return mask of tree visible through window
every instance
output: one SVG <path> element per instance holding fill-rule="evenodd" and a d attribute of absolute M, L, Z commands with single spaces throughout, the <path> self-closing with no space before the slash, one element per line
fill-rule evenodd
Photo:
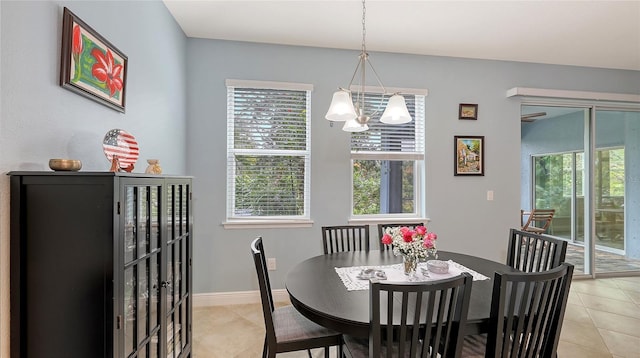
<path fill-rule="evenodd" d="M 227 211 L 229 219 L 272 218 L 308 218 L 310 139 L 309 111 L 310 103 L 310 86 L 291 84 L 268 83 L 241 81 L 227 81 L 228 91 L 228 176 L 227 185 L 228 207 Z"/>

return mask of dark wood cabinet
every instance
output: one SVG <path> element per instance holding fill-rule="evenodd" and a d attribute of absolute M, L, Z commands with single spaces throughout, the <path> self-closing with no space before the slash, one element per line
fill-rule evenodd
<path fill-rule="evenodd" d="M 192 340 L 192 218 L 191 203 L 192 179 L 187 177 L 101 172 L 11 172 L 11 245 L 10 281 L 11 323 L 11 358 L 62 357 L 125 357 L 129 358 L 190 357 Z"/>

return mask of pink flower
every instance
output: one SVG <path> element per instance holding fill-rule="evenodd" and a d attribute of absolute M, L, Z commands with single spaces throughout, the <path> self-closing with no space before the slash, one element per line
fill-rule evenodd
<path fill-rule="evenodd" d="M 392 244 L 392 240 L 393 242 L 391 235 L 385 233 L 382 238 L 381 241 L 383 244 L 388 245 Z"/>
<path fill-rule="evenodd" d="M 426 238 L 433 241 L 437 239 L 437 235 L 435 233 L 431 232 L 430 232 L 426 234 Z"/>
<path fill-rule="evenodd" d="M 419 235 L 424 236 L 426 234 L 427 230 L 428 229 L 424 226 L 417 226 L 415 229 L 416 233 Z"/>
<path fill-rule="evenodd" d="M 426 237 L 423 242 L 423 246 L 428 249 L 431 249 L 435 247 L 433 240 L 429 239 L 431 238 Z"/>
<path fill-rule="evenodd" d="M 92 73 L 95 78 L 102 82 L 105 82 L 110 91 L 110 96 L 112 96 L 118 91 L 122 90 L 123 86 L 122 78 L 120 78 L 123 68 L 123 64 L 114 64 L 114 60 L 111 51 L 107 49 L 106 57 L 98 48 L 94 48 L 91 53 L 97 62 L 92 66 Z"/>

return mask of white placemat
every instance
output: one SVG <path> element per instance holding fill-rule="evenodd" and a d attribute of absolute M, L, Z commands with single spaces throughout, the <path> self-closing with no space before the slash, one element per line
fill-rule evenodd
<path fill-rule="evenodd" d="M 428 272 L 428 276 L 424 274 L 422 268 L 426 269 L 426 263 L 419 263 L 417 268 L 415 277 L 411 278 L 404 274 L 402 263 L 398 264 L 381 266 L 363 266 L 341 267 L 336 267 L 335 270 L 344 284 L 348 291 L 365 290 L 369 289 L 369 280 L 363 279 L 356 277 L 365 269 L 383 270 L 385 272 L 387 279 L 381 281 L 406 282 L 415 282 L 440 280 L 457 276 L 463 272 L 467 272 L 472 275 L 474 281 L 490 279 L 483 275 L 449 259 L 449 272 L 445 274 L 437 274 L 432 272 Z"/>

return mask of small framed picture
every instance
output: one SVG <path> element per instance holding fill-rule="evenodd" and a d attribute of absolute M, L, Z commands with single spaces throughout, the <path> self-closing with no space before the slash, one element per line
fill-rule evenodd
<path fill-rule="evenodd" d="M 474 176 L 484 176 L 484 136 L 454 136 L 454 176 L 465 176 L 469 175 Z"/>
<path fill-rule="evenodd" d="M 125 112 L 125 103 L 127 64 L 127 57 L 108 41 L 65 7 L 63 14 L 63 25 L 60 80 L 60 86 L 121 112 Z"/>
<path fill-rule="evenodd" d="M 459 107 L 459 119 L 464 120 L 477 120 L 477 116 L 478 106 L 477 104 L 460 104 Z"/>

